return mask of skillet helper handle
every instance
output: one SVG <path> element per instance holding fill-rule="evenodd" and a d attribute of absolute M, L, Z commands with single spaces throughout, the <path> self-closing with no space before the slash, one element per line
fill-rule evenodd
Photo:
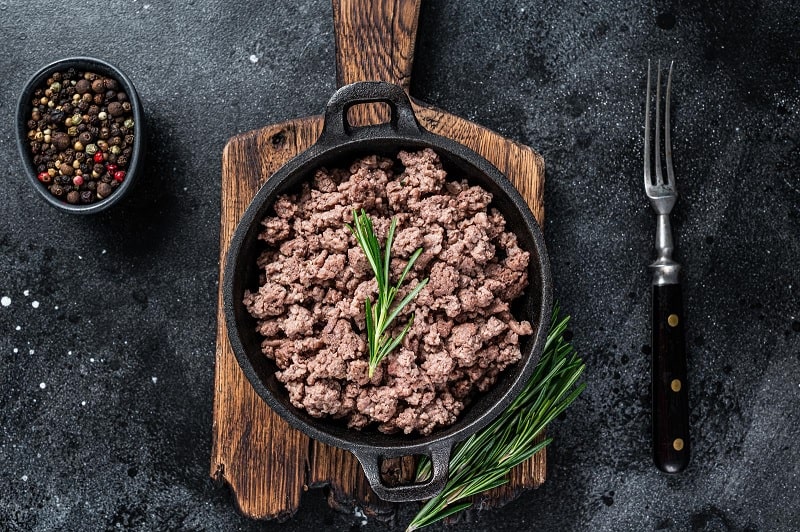
<path fill-rule="evenodd" d="M 668 473 L 676 473 L 685 469 L 689 462 L 690 450 L 687 368 L 684 332 L 684 317 L 680 284 L 653 285 L 652 342 L 653 452 L 654 462 L 659 469 Z"/>
<path fill-rule="evenodd" d="M 400 86 L 384 82 L 371 81 L 349 84 L 336 91 L 327 104 L 325 111 L 323 129 L 318 142 L 323 144 L 328 142 L 343 143 L 348 141 L 359 135 L 367 137 L 384 128 L 388 128 L 395 134 L 418 136 L 422 133 L 420 127 L 408 97 Z M 354 106 L 373 102 L 379 102 L 388 104 L 390 111 L 390 117 L 388 122 L 369 126 L 354 127 L 348 120 L 348 110 Z"/>
<path fill-rule="evenodd" d="M 411 484 L 396 486 L 387 486 L 382 482 L 380 462 L 383 456 L 380 450 L 375 450 L 360 448 L 351 450 L 361 464 L 371 488 L 380 499 L 391 502 L 409 502 L 430 499 L 439 493 L 444 487 L 448 480 L 451 445 L 448 441 L 432 445 L 429 450 L 432 469 L 432 474 L 430 479 L 422 483 Z"/>
<path fill-rule="evenodd" d="M 334 25 L 337 87 L 361 81 L 384 81 L 400 85 L 407 92 L 409 88 L 421 0 L 332 0 Z"/>

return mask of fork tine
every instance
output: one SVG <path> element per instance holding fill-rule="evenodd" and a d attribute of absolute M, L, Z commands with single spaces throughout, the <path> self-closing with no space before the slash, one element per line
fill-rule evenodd
<path fill-rule="evenodd" d="M 661 150 L 661 120 L 660 105 L 661 83 L 661 74 L 660 59 L 657 64 L 657 68 L 658 72 L 657 77 L 656 98 L 655 105 L 655 135 L 654 158 L 656 181 L 656 185 L 664 185 L 661 163 L 660 148 Z"/>
<path fill-rule="evenodd" d="M 646 95 L 645 118 L 644 154 L 644 173 L 645 187 L 652 186 L 651 172 L 650 149 L 650 107 L 651 85 L 651 64 L 648 58 L 647 85 Z"/>
<path fill-rule="evenodd" d="M 666 93 L 665 116 L 665 128 L 664 132 L 665 140 L 665 155 L 666 169 L 668 181 L 668 185 L 674 188 L 675 186 L 675 181 L 672 162 L 672 152 L 670 132 L 670 104 L 671 84 L 674 61 L 671 61 L 667 83 Z"/>

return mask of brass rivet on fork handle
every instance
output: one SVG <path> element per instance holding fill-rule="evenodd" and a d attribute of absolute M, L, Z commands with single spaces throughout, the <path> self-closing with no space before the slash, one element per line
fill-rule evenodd
<path fill-rule="evenodd" d="M 670 129 L 670 98 L 673 67 L 671 62 L 665 93 L 664 120 L 664 160 L 666 167 L 666 180 L 661 167 L 661 65 L 659 60 L 655 104 L 655 131 L 654 154 L 651 158 L 650 131 L 651 67 L 648 61 L 644 147 L 644 179 L 646 193 L 657 216 L 656 243 L 657 259 L 649 266 L 653 272 L 652 303 L 652 400 L 653 456 L 656 466 L 664 472 L 675 473 L 682 471 L 688 465 L 690 453 L 687 372 L 681 287 L 679 278 L 680 266 L 672 257 L 674 247 L 669 215 L 678 197 L 673 168 Z M 651 171 L 651 167 L 655 167 L 655 179 Z"/>

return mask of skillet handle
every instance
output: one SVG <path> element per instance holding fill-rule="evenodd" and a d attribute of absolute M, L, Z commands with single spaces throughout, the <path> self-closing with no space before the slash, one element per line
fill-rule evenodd
<path fill-rule="evenodd" d="M 421 128 L 418 122 L 408 97 L 400 86 L 384 82 L 369 81 L 355 83 L 345 86 L 337 90 L 326 105 L 323 129 L 318 142 L 333 143 L 347 142 L 357 136 L 370 137 L 382 131 L 386 133 L 417 136 L 421 135 Z M 373 102 L 380 102 L 388 104 L 390 111 L 390 120 L 385 123 L 368 126 L 355 127 L 348 122 L 347 113 L 350 108 L 356 105 Z"/>
<path fill-rule="evenodd" d="M 444 487 L 448 479 L 451 445 L 448 441 L 432 445 L 429 451 L 432 468 L 431 478 L 427 482 L 397 486 L 386 486 L 381 480 L 380 461 L 382 457 L 397 457 L 385 455 L 379 450 L 360 448 L 350 449 L 362 465 L 363 469 L 371 488 L 380 499 L 391 502 L 409 502 L 430 499 L 439 493 Z"/>

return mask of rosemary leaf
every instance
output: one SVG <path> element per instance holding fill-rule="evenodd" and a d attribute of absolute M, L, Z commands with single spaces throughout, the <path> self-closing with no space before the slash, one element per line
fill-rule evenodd
<path fill-rule="evenodd" d="M 508 483 L 508 474 L 516 466 L 526 461 L 550 443 L 553 439 L 536 440 L 546 426 L 569 406 L 585 388 L 585 383 L 575 386 L 585 367 L 573 348 L 563 337 L 570 317 L 560 318 L 557 305 L 553 312 L 550 329 L 541 358 L 530 380 L 508 408 L 486 427 L 466 440 L 455 445 L 450 460 L 449 479 L 443 491 L 426 503 L 408 525 L 406 532 L 417 530 L 444 519 L 472 506 L 469 497 Z M 431 474 L 430 459 L 423 458 L 418 465 L 415 477 L 417 482 L 428 480 Z"/>
<path fill-rule="evenodd" d="M 378 291 L 377 301 L 373 303 L 369 297 L 365 299 L 366 326 L 369 354 L 369 378 L 373 376 L 375 370 L 382 360 L 401 343 L 413 323 L 413 314 L 396 338 L 388 334 L 394 320 L 408 303 L 415 298 L 428 282 L 427 278 L 416 284 L 412 290 L 393 308 L 394 299 L 399 292 L 403 281 L 417 259 L 422 252 L 422 248 L 417 249 L 411 256 L 400 276 L 396 285 L 390 285 L 391 249 L 397 225 L 397 217 L 392 218 L 383 252 L 374 230 L 372 221 L 362 208 L 360 215 L 354 208 L 353 213 L 353 225 L 346 224 L 364 253 L 375 275 Z"/>

